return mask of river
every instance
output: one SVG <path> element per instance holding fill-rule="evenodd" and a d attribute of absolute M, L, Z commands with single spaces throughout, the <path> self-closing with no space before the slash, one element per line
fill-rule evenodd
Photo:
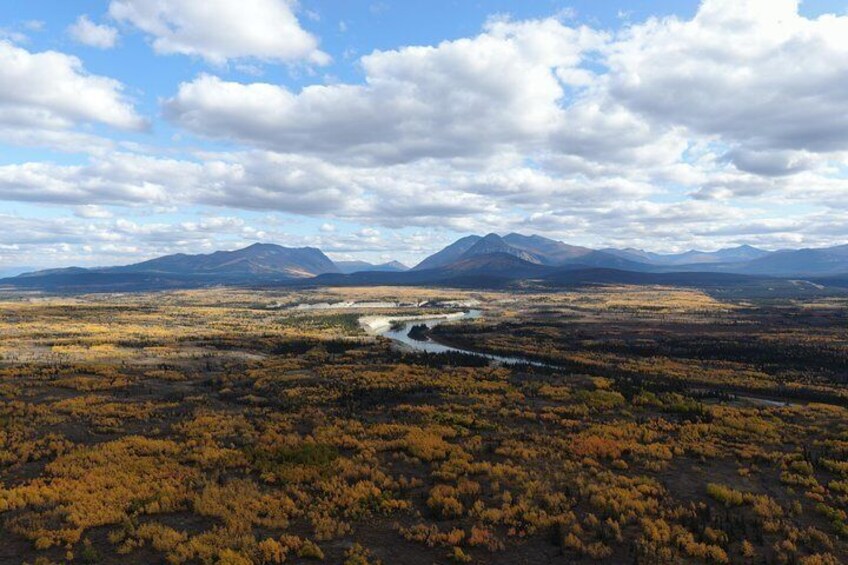
<path fill-rule="evenodd" d="M 405 349 L 438 354 L 451 352 L 477 356 L 499 363 L 510 365 L 522 364 L 540 367 L 559 368 L 557 365 L 515 356 L 507 356 L 483 353 L 442 344 L 428 337 L 422 340 L 409 337 L 409 333 L 413 326 L 424 324 L 431 329 L 436 326 L 448 322 L 481 318 L 483 313 L 479 310 L 469 310 L 464 312 L 437 316 L 402 316 L 388 317 L 368 316 L 360 318 L 360 325 L 370 333 L 388 338 Z M 778 407 L 797 406 L 797 404 L 770 398 L 745 395 L 733 394 L 733 400 L 744 402 L 761 407 Z"/>
<path fill-rule="evenodd" d="M 370 327 L 376 329 L 372 332 L 390 339 L 407 349 L 431 353 L 444 353 L 453 352 L 485 358 L 502 364 L 527 364 L 536 366 L 555 367 L 554 365 L 515 356 L 506 356 L 482 353 L 446 345 L 437 342 L 428 337 L 422 340 L 409 337 L 409 333 L 413 326 L 424 324 L 430 329 L 445 322 L 474 319 L 480 318 L 482 314 L 480 310 L 470 310 L 457 315 L 447 315 L 432 317 L 405 316 L 381 318 L 361 318 L 360 323 L 366 329 Z M 397 326 L 400 322 L 403 326 Z"/>

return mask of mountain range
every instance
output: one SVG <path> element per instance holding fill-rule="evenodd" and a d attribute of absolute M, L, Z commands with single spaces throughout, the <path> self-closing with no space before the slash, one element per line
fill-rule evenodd
<path fill-rule="evenodd" d="M 502 237 L 496 234 L 464 237 L 422 261 L 412 270 L 444 269 L 473 257 L 502 253 L 532 264 L 562 268 L 603 268 L 639 272 L 709 272 L 789 277 L 827 276 L 848 273 L 848 245 L 816 249 L 784 250 L 772 252 L 745 245 L 708 252 L 695 250 L 674 254 L 661 254 L 630 248 L 621 249 L 609 248 L 598 250 L 568 244 L 540 236 L 511 233 Z"/>
<path fill-rule="evenodd" d="M 620 250 L 609 248 L 602 251 L 630 260 L 658 265 L 698 265 L 731 262 L 741 262 L 754 260 L 769 255 L 769 252 L 749 245 L 743 245 L 738 247 L 728 248 L 713 252 L 706 252 L 694 250 L 676 254 L 660 254 L 629 248 Z"/>
<path fill-rule="evenodd" d="M 217 251 L 213 253 L 196 255 L 180 254 L 169 255 L 134 264 L 123 266 L 84 269 L 76 267 L 38 271 L 21 275 L 17 278 L 26 278 L 87 273 L 114 274 L 142 274 L 168 276 L 207 276 L 211 278 L 294 278 L 311 277 L 324 273 L 342 272 L 323 252 L 316 248 L 290 248 L 277 245 L 256 243 L 245 248 L 233 251 Z"/>
<path fill-rule="evenodd" d="M 90 268 L 76 267 L 36 271 L 0 280 L 1 287 L 77 291 L 106 289 L 123 290 L 162 288 L 185 288 L 222 284 L 258 285 L 277 284 L 454 284 L 467 286 L 501 284 L 510 281 L 533 280 L 547 284 L 624 283 L 664 284 L 676 281 L 681 284 L 738 285 L 745 281 L 806 279 L 841 285 L 848 277 L 848 244 L 826 248 L 768 251 L 746 245 L 709 252 L 693 250 L 676 254 L 659 254 L 630 248 L 597 250 L 568 244 L 541 236 L 512 233 L 504 236 L 492 234 L 466 236 L 431 255 L 410 269 L 397 261 L 375 264 L 359 261 L 333 261 L 316 247 L 291 248 L 273 244 L 257 243 L 242 249 L 197 255 L 175 254 L 125 266 Z"/>
<path fill-rule="evenodd" d="M 356 272 L 401 272 L 409 270 L 409 267 L 397 261 L 391 261 L 379 264 L 374 264 L 363 261 L 335 261 L 336 267 L 343 273 L 348 274 Z"/>

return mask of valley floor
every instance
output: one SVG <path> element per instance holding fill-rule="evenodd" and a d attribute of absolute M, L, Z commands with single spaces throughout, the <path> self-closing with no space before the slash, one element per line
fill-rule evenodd
<path fill-rule="evenodd" d="M 211 290 L 50 298 L 32 294 L 0 300 L 0 563 L 421 563 L 773 563 L 834 564 L 848 561 L 848 301 L 841 299 L 723 302 L 696 291 L 655 287 L 608 287 L 569 292 L 500 293 L 418 288 L 357 288 L 286 291 Z M 459 312 L 470 304 L 484 316 L 440 324 L 427 333 L 438 342 L 472 351 L 527 358 L 552 365 L 499 366 L 473 354 L 412 352 L 361 329 L 360 317 L 437 316 Z"/>

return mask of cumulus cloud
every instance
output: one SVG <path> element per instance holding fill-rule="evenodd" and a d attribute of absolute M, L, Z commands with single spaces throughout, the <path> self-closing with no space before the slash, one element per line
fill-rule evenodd
<path fill-rule="evenodd" d="M 653 191 L 649 184 L 621 179 L 602 179 L 603 190 L 591 182 L 553 177 L 533 168 L 492 163 L 487 172 L 457 169 L 445 163 L 428 161 L 378 167 L 363 167 L 330 163 L 320 158 L 262 151 L 207 154 L 200 159 L 172 159 L 129 153 L 111 153 L 91 158 L 87 164 L 72 166 L 38 162 L 0 166 L 0 200 L 76 205 L 86 212 L 101 210 L 90 204 L 134 206 L 177 206 L 195 204 L 251 210 L 269 210 L 317 216 L 331 216 L 397 228 L 406 226 L 451 225 L 458 226 L 475 216 L 502 217 L 515 208 L 538 208 L 541 201 L 578 200 L 586 204 L 604 202 L 612 195 L 623 199 L 644 197 Z"/>
<path fill-rule="evenodd" d="M 292 0 L 187 0 L 112 0 L 109 6 L 109 13 L 115 20 L 132 25 L 152 37 L 153 48 L 159 54 L 180 54 L 198 56 L 214 64 L 223 64 L 231 60 L 246 59 L 281 62 L 307 61 L 322 65 L 329 61 L 329 56 L 319 50 L 317 39 L 301 27 L 293 9 L 296 3 Z"/>
<path fill-rule="evenodd" d="M 323 163 L 308 159 L 259 153 L 230 155 L 202 161 L 160 158 L 132 153 L 112 153 L 91 159 L 86 165 L 70 166 L 39 162 L 0 166 L 0 200 L 85 205 L 92 203 L 118 205 L 149 205 L 164 206 L 189 203 L 248 209 L 270 209 L 309 214 L 333 213 L 343 207 L 356 209 L 356 199 L 347 185 L 349 181 L 338 171 Z"/>
<path fill-rule="evenodd" d="M 222 248 L 236 248 L 258 238 L 257 231 L 240 218 L 229 216 L 209 216 L 187 221 L 173 222 L 139 221 L 135 219 L 119 218 L 111 219 L 107 216 L 33 218 L 0 213 L 0 222 L 6 228 L 0 234 L 0 268 L 27 265 L 33 267 L 50 267 L 76 265 L 99 266 L 111 264 L 125 264 L 167 253 L 190 252 L 206 252 Z"/>
<path fill-rule="evenodd" d="M 309 246 L 321 248 L 336 258 L 362 257 L 401 258 L 413 262 L 423 254 L 448 243 L 448 239 L 429 230 L 403 234 L 382 232 L 366 228 L 358 231 L 311 235 L 292 233 L 285 228 L 292 223 L 274 215 L 254 218 L 249 221 L 237 216 L 199 214 L 191 219 L 179 221 L 164 221 L 149 217 L 87 218 L 71 217 L 33 218 L 0 213 L 0 223 L 10 228 L 0 233 L 0 279 L 4 269 L 24 265 L 34 268 L 77 265 L 94 266 L 125 264 L 172 253 L 206 253 L 222 249 L 236 249 L 257 241 L 276 242 L 294 247 Z"/>
<path fill-rule="evenodd" d="M 663 193 L 652 181 L 618 175 L 564 177 L 532 167 L 494 161 L 483 172 L 477 168 L 462 170 L 440 161 L 425 160 L 406 164 L 367 167 L 329 163 L 321 158 L 259 151 L 202 155 L 199 159 L 169 159 L 129 153 L 108 154 L 79 166 L 33 163 L 0 167 L 0 200 L 51 203 L 77 206 L 76 215 L 94 218 L 105 217 L 103 205 L 123 206 L 129 209 L 183 209 L 190 205 L 260 211 L 274 211 L 324 218 L 334 218 L 376 227 L 395 229 L 436 227 L 456 231 L 535 231 L 581 243 L 624 240 L 629 237 L 680 244 L 694 239 L 697 230 L 742 228 L 756 216 L 752 208 L 737 208 L 732 193 L 722 194 L 729 187 L 754 194 L 766 191 L 781 195 L 770 202 L 793 207 L 810 201 L 810 186 L 819 186 L 813 197 L 826 200 L 833 211 L 848 208 L 843 181 L 809 172 L 793 176 L 763 178 L 749 173 L 741 173 L 726 165 L 723 174 L 699 171 L 710 182 L 699 189 L 705 193 L 693 199 L 652 202 Z M 326 243 L 340 234 L 327 232 Z M 811 232 L 808 238 L 822 239 Z"/>
<path fill-rule="evenodd" d="M 366 75 L 365 84 L 312 85 L 296 93 L 281 86 L 263 83 L 241 84 L 206 74 L 180 86 L 176 95 L 165 103 L 165 114 L 180 126 L 210 137 L 234 139 L 281 152 L 301 152 L 377 162 L 405 162 L 425 157 L 452 158 L 491 154 L 506 147 L 545 145 L 553 135 L 578 130 L 585 136 L 590 127 L 581 128 L 583 116 L 566 114 L 559 103 L 571 90 L 583 87 L 588 72 L 580 68 L 584 53 L 601 45 L 605 35 L 585 28 L 570 28 L 553 19 L 527 22 L 489 21 L 484 32 L 475 38 L 446 41 L 434 47 L 408 47 L 392 51 L 376 51 L 359 61 Z"/>
<path fill-rule="evenodd" d="M 798 13 L 798 0 L 705 0 L 692 20 L 682 20 L 675 18 L 655 19 L 627 28 L 608 48 L 609 83 L 612 95 L 628 107 L 645 115 L 655 122 L 688 127 L 695 134 L 716 135 L 729 144 L 737 144 L 751 151 L 786 150 L 825 152 L 848 149 L 848 91 L 842 87 L 848 80 L 848 16 L 827 14 L 811 20 Z"/>
<path fill-rule="evenodd" d="M 558 19 L 522 22 L 491 20 L 479 36 L 434 45 L 375 52 L 360 59 L 366 83 L 309 86 L 297 93 L 274 84 L 229 82 L 208 74 L 182 85 L 164 107 L 167 117 L 194 133 L 346 165 L 343 175 L 360 190 L 360 214 L 389 226 L 438 224 L 453 227 L 514 222 L 524 210 L 535 224 L 557 214 L 570 226 L 581 225 L 584 235 L 606 222 L 621 221 L 634 236 L 639 228 L 659 230 L 668 217 L 668 231 L 681 238 L 681 225 L 694 229 L 704 213 L 720 213 L 725 221 L 741 218 L 731 200 L 769 196 L 771 202 L 802 202 L 815 185 L 824 193 L 844 184 L 830 164 L 843 160 L 840 143 L 820 147 L 806 138 L 845 133 L 839 122 L 848 113 L 840 84 L 842 35 L 833 33 L 846 19 L 830 16 L 809 21 L 798 14 L 796 2 L 706 0 L 692 20 L 653 19 L 612 35 L 567 25 Z M 810 68 L 803 63 L 811 54 L 792 52 L 796 43 L 808 49 L 823 43 L 833 57 L 829 64 Z M 607 214 L 601 203 L 611 200 L 632 205 L 633 215 Z M 580 211 L 583 221 L 560 208 L 564 201 Z M 839 206 L 845 198 L 831 196 L 826 206 Z M 657 207 L 652 198 L 681 201 Z M 825 111 L 816 106 L 817 98 L 827 98 Z M 835 120 L 821 120 L 822 114 L 840 114 Z M 384 177 L 393 189 L 383 192 Z M 647 222 L 634 221 L 642 213 Z"/>
<path fill-rule="evenodd" d="M 814 154 L 804 151 L 772 150 L 753 150 L 737 147 L 727 152 L 724 157 L 738 169 L 742 171 L 764 176 L 781 176 L 795 174 L 809 169 L 821 163 L 822 159 Z"/>
<path fill-rule="evenodd" d="M 431 227 L 458 231 L 534 231 L 580 244 L 680 248 L 749 242 L 775 247 L 790 242 L 812 245 L 836 242 L 845 233 L 848 96 L 842 85 L 848 84 L 848 16 L 803 17 L 794 0 L 704 0 L 693 18 L 656 18 L 629 24 L 617 32 L 602 32 L 556 18 L 527 21 L 491 19 L 475 37 L 374 52 L 358 60 L 364 79 L 359 83 L 314 84 L 298 90 L 277 84 L 231 80 L 204 73 L 182 84 L 163 103 L 163 115 L 187 132 L 232 143 L 230 151 L 166 158 L 130 152 L 110 153 L 106 146 L 80 166 L 28 163 L 0 166 L 0 199 L 106 206 L 183 208 L 188 205 L 280 212 L 318 217 L 314 244 L 345 254 L 366 249 L 390 254 L 396 229 L 413 227 L 423 233 L 415 248 L 428 252 L 451 237 L 428 232 Z M 192 54 L 216 63 L 244 59 L 291 61 L 313 58 L 318 44 L 311 38 L 290 51 L 276 50 L 260 29 L 253 43 L 233 40 L 260 8 L 282 10 L 300 30 L 290 2 L 245 2 L 250 13 L 225 32 L 206 20 L 204 8 L 218 3 L 113 0 L 110 15 L 149 33 L 158 52 Z M 34 114 L 60 122 L 49 131 L 79 135 L 72 125 L 96 119 L 51 109 Z M 329 231 L 336 221 L 368 226 L 380 233 Z M 14 123 L 2 117 L 5 92 L 0 91 L 0 135 Z M 74 208 L 99 222 L 101 208 Z M 221 234 L 233 234 L 230 224 L 220 224 Z"/>
<path fill-rule="evenodd" d="M 81 218 L 94 219 L 101 219 L 114 217 L 110 211 L 99 205 L 88 204 L 75 207 L 74 215 Z"/>
<path fill-rule="evenodd" d="M 515 147 L 528 156 L 543 155 L 562 166 L 589 171 L 593 162 L 614 161 L 623 166 L 678 161 L 692 137 L 713 136 L 728 147 L 727 159 L 742 170 L 768 175 L 794 174 L 813 163 L 806 154 L 840 151 L 848 147 L 848 96 L 841 86 L 848 78 L 848 16 L 825 15 L 813 20 L 799 15 L 795 0 L 705 0 L 692 20 L 652 19 L 611 36 L 586 28 L 571 28 L 557 19 L 523 22 L 493 19 L 479 36 L 434 45 L 375 52 L 360 59 L 366 84 L 313 85 L 295 93 L 282 86 L 263 83 L 241 84 L 205 74 L 183 85 L 165 105 L 166 116 L 187 129 L 209 137 L 229 139 L 284 152 L 304 152 L 381 162 L 402 162 L 424 157 L 451 158 L 488 154 Z M 588 71 L 593 65 L 607 69 L 599 75 Z"/>
<path fill-rule="evenodd" d="M 34 53 L 6 41 L 0 41 L 0 137 L 10 142 L 22 145 L 44 145 L 66 149 L 84 147 L 105 148 L 110 142 L 76 130 L 77 126 L 98 123 L 125 130 L 140 130 L 146 127 L 146 122 L 136 111 L 131 101 L 125 96 L 123 84 L 113 79 L 88 73 L 78 58 L 54 51 Z"/>
<path fill-rule="evenodd" d="M 110 49 L 115 46 L 118 38 L 118 30 L 112 26 L 94 23 L 87 15 L 82 15 L 68 28 L 68 32 L 74 40 L 85 45 L 101 49 Z"/>

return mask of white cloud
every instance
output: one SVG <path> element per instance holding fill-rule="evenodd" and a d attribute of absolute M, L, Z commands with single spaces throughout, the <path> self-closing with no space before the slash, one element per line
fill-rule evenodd
<path fill-rule="evenodd" d="M 326 64 L 330 58 L 318 49 L 318 40 L 302 28 L 293 10 L 295 3 L 289 0 L 157 0 L 111 0 L 108 13 L 118 21 L 133 25 L 153 38 L 153 48 L 159 54 L 180 54 L 198 56 L 214 64 L 223 64 L 231 60 L 250 58 L 264 61 L 289 62 L 304 60 L 318 64 Z"/>
<path fill-rule="evenodd" d="M 585 83 L 587 73 L 577 74 L 584 53 L 601 45 L 604 36 L 585 28 L 570 28 L 553 19 L 527 22 L 489 21 L 484 33 L 474 38 L 444 42 L 435 47 L 408 47 L 393 51 L 378 51 L 360 59 L 367 78 L 364 85 L 312 85 L 296 94 L 281 86 L 264 83 L 241 84 L 206 75 L 181 85 L 177 94 L 164 105 L 167 116 L 189 130 L 213 137 L 233 139 L 282 152 L 301 152 L 377 162 L 403 162 L 426 157 L 450 158 L 491 154 L 505 147 L 519 146 L 530 149 L 560 131 L 579 128 L 580 124 L 571 124 L 559 101 L 567 95 L 567 77 L 578 77 Z"/>
<path fill-rule="evenodd" d="M 747 242 L 768 246 L 833 244 L 844 238 L 848 205 L 848 89 L 848 16 L 801 17 L 792 0 L 705 0 L 694 19 L 664 18 L 634 23 L 613 34 L 580 27 L 558 18 L 521 22 L 493 18 L 476 37 L 370 53 L 359 61 L 365 80 L 355 84 L 316 84 L 297 90 L 265 82 L 239 83 L 206 73 L 182 84 L 162 106 L 166 117 L 189 132 L 233 143 L 230 151 L 167 159 L 141 154 L 145 149 L 123 145 L 121 154 L 106 145 L 80 166 L 34 163 L 0 166 L 0 200 L 49 202 L 76 206 L 77 215 L 101 222 L 98 206 L 110 206 L 109 211 L 198 206 L 289 213 L 317 218 L 312 244 L 347 254 L 368 249 L 385 255 L 404 246 L 394 229 L 417 228 L 416 253 L 429 251 L 451 238 L 438 231 L 536 231 L 575 243 L 673 249 Z M 208 4 L 114 0 L 112 15 L 151 34 L 157 51 L 193 54 L 216 63 L 235 60 L 234 68 L 307 58 L 318 48 L 308 41 L 298 55 L 271 54 L 248 42 L 242 51 L 227 43 L 232 37 L 193 12 Z M 74 126 L 94 119 L 54 108 L 53 101 L 24 122 L 74 143 L 70 136 L 84 136 Z M 29 107 L 17 101 L 36 94 L 0 91 L 0 136 L 28 139 L 5 108 Z M 145 232 L 151 238 L 177 237 L 171 228 L 114 224 L 112 232 Z M 207 230 L 244 237 L 249 226 L 210 222 Z M 256 227 L 253 236 L 280 234 L 270 225 Z M 380 232 L 344 233 L 350 225 L 367 226 Z M 293 14 L 290 3 L 248 3 L 249 7 L 274 5 Z M 232 34 L 242 34 L 245 18 L 233 24 Z M 209 235 L 202 246 L 222 243 Z"/>
<path fill-rule="evenodd" d="M 494 160 L 484 169 L 463 170 L 438 160 L 422 160 L 413 163 L 366 167 L 328 163 L 320 158 L 255 151 L 207 155 L 199 160 L 166 159 L 127 153 L 107 154 L 79 167 L 36 163 L 0 166 L 0 200 L 53 203 L 78 206 L 77 215 L 99 217 L 102 205 L 124 206 L 128 209 L 183 209 L 191 205 L 213 206 L 223 209 L 274 211 L 354 222 L 378 228 L 436 227 L 461 231 L 536 231 L 582 243 L 625 239 L 628 235 L 647 242 L 651 238 L 680 245 L 709 230 L 741 236 L 754 219 L 768 220 L 768 211 L 738 208 L 732 198 L 769 192 L 773 203 L 791 207 L 808 202 L 811 194 L 818 201 L 825 201 L 834 216 L 848 208 L 843 180 L 810 171 L 797 175 L 764 178 L 719 164 L 716 171 L 697 170 L 691 185 L 707 192 L 692 200 L 679 198 L 671 202 L 651 202 L 660 190 L 650 178 L 604 175 L 563 177 L 538 169 Z M 811 231 L 804 237 L 811 242 L 827 238 Z M 329 224 L 320 230 L 332 237 Z"/>
<path fill-rule="evenodd" d="M 848 149 L 848 91 L 840 86 L 848 80 L 848 16 L 825 15 L 813 20 L 799 15 L 795 0 L 705 0 L 693 20 L 653 19 L 627 27 L 613 37 L 585 28 L 571 28 L 556 19 L 522 22 L 492 19 L 480 36 L 421 47 L 375 52 L 360 59 L 366 77 L 365 84 L 313 85 L 296 92 L 268 83 L 241 84 L 206 75 L 181 85 L 176 95 L 165 103 L 165 112 L 174 122 L 196 133 L 284 152 L 306 153 L 368 164 L 400 163 L 425 158 L 447 159 L 487 157 L 510 151 L 543 162 L 562 172 L 597 174 L 613 168 L 671 166 L 680 162 L 688 146 L 709 139 L 724 146 L 724 159 L 742 170 L 762 175 L 791 175 L 822 163 L 816 153 L 832 159 L 832 153 Z M 607 68 L 599 75 L 588 69 Z"/>
<path fill-rule="evenodd" d="M 0 222 L 10 229 L 0 233 L 0 269 L 24 265 L 37 268 L 75 265 L 94 266 L 125 264 L 171 253 L 206 253 L 221 249 L 235 249 L 258 241 L 273 242 L 294 247 L 309 246 L 321 248 L 336 257 L 354 255 L 369 260 L 402 258 L 412 264 L 424 254 L 449 242 L 430 231 L 407 234 L 379 234 L 368 229 L 353 233 L 334 232 L 330 234 L 308 235 L 297 234 L 286 230 L 291 221 L 282 222 L 276 217 L 255 218 L 250 221 L 231 215 L 199 215 L 189 220 L 174 222 L 141 217 L 97 218 L 58 217 L 46 219 L 15 216 L 0 212 Z"/>
<path fill-rule="evenodd" d="M 0 129 L 8 128 L 14 130 L 58 131 L 67 130 L 81 123 L 100 123 L 123 129 L 136 130 L 144 128 L 146 123 L 136 112 L 132 104 L 124 95 L 122 84 L 111 78 L 89 74 L 78 58 L 54 51 L 34 53 L 5 41 L 0 41 Z"/>
<path fill-rule="evenodd" d="M 113 264 L 125 264 L 168 253 L 188 252 L 195 253 L 242 246 L 257 240 L 257 232 L 240 218 L 229 216 L 205 216 L 195 220 L 169 223 L 152 221 L 142 222 L 133 219 L 97 217 L 91 218 L 67 217 L 39 218 L 24 217 L 0 213 L 0 222 L 6 228 L 0 234 L 0 268 L 24 265 L 39 267 L 51 267 L 75 265 L 98 266 Z"/>
<path fill-rule="evenodd" d="M 676 18 L 654 19 L 627 28 L 608 48 L 609 81 L 612 94 L 621 103 L 658 123 L 688 127 L 693 134 L 714 135 L 729 144 L 737 144 L 747 151 L 801 151 L 824 152 L 848 149 L 848 91 L 844 86 L 848 80 L 848 16 L 824 15 L 816 19 L 808 19 L 798 13 L 798 0 L 705 0 L 693 20 L 682 21 Z"/>
<path fill-rule="evenodd" d="M 39 162 L 0 166 L 0 200 L 83 205 L 148 205 L 165 206 L 188 203 L 261 210 L 268 209 L 307 214 L 333 213 L 357 207 L 356 189 L 342 171 L 313 159 L 259 153 L 227 155 L 202 161 L 167 159 L 128 153 L 111 153 L 93 159 L 86 165 L 68 166 Z"/>
<path fill-rule="evenodd" d="M 68 166 L 39 162 L 0 166 L 0 199 L 11 201 L 42 202 L 81 205 L 93 204 L 167 206 L 189 204 L 200 204 L 255 210 L 271 210 L 319 216 L 328 215 L 395 227 L 457 221 L 486 212 L 496 215 L 515 205 L 534 205 L 541 199 L 580 199 L 585 202 L 598 201 L 599 191 L 574 181 L 566 182 L 533 170 L 494 167 L 486 174 L 460 171 L 443 164 L 428 162 L 368 168 L 331 164 L 318 158 L 254 151 L 211 155 L 202 160 L 165 159 L 128 153 L 110 153 L 93 159 L 86 165 Z M 605 194 L 636 195 L 645 193 L 650 187 L 620 180 L 606 185 Z"/>
<path fill-rule="evenodd" d="M 110 49 L 115 46 L 118 38 L 118 30 L 108 25 L 97 24 L 90 20 L 87 15 L 82 15 L 68 28 L 68 32 L 74 40 L 85 45 L 101 49 Z"/>
<path fill-rule="evenodd" d="M 91 219 L 104 219 L 113 217 L 113 215 L 110 211 L 99 205 L 88 204 L 88 205 L 76 206 L 74 213 L 76 217 Z"/>

